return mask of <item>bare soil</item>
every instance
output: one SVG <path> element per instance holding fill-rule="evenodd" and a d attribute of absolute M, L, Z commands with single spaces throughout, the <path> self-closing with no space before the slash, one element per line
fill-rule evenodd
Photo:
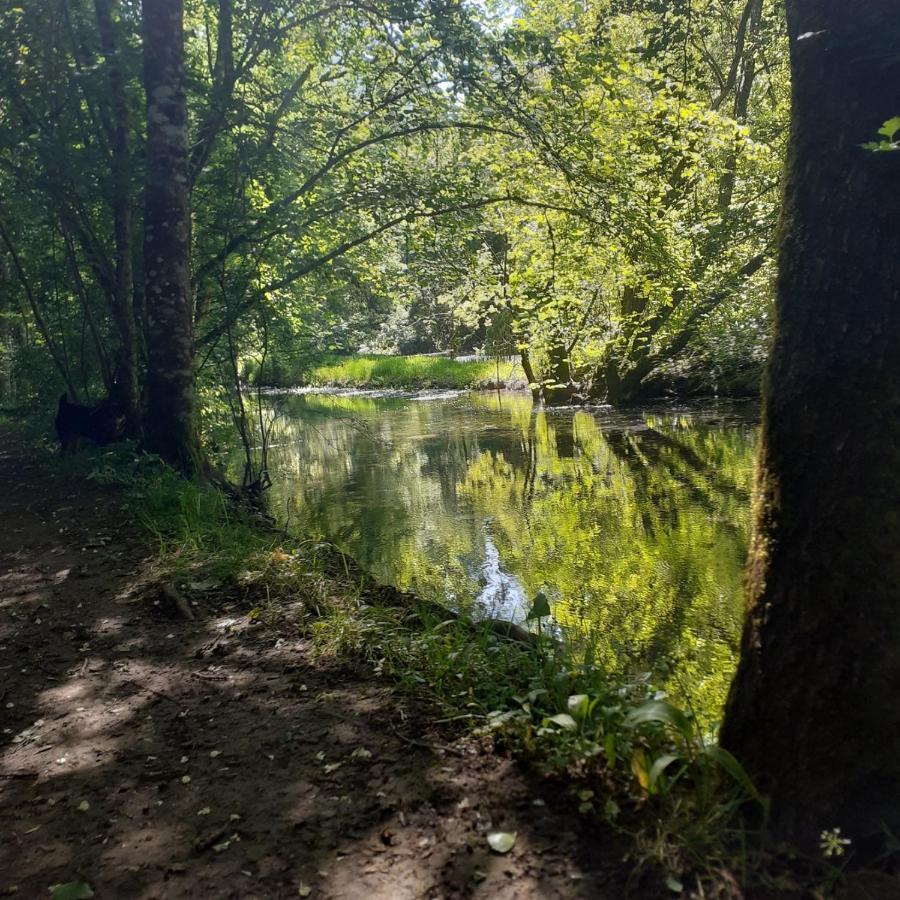
<path fill-rule="evenodd" d="M 618 898 L 626 895 L 621 843 L 585 822 L 563 786 L 543 781 L 471 740 L 456 739 L 434 723 L 435 711 L 404 696 L 366 665 L 317 657 L 306 639 L 275 634 L 214 595 L 195 622 L 169 615 L 146 588 L 154 554 L 146 535 L 130 522 L 121 492 L 89 482 L 66 480 L 6 434 L 0 439 L 0 895 L 45 899 L 56 884 L 83 880 L 98 898 L 529 898 Z M 505 856 L 490 852 L 485 834 L 492 829 L 518 832 L 515 847 Z"/>

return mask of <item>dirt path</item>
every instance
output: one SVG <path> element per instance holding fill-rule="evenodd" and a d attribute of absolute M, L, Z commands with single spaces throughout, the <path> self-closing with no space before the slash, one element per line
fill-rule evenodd
<path fill-rule="evenodd" d="M 303 639 L 280 640 L 227 607 L 193 623 L 166 617 L 137 588 L 151 560 L 147 541 L 129 523 L 118 492 L 87 482 L 66 481 L 0 434 L 0 839 L 0 895 L 45 899 L 52 884 L 84 880 L 99 898 L 456 898 L 622 898 L 621 849 L 586 826 L 560 788 L 531 781 L 511 763 L 434 733 L 425 710 L 400 696 L 365 668 L 315 659 Z M 491 854 L 484 835 L 489 826 L 518 832 L 518 843 L 506 857 Z"/>

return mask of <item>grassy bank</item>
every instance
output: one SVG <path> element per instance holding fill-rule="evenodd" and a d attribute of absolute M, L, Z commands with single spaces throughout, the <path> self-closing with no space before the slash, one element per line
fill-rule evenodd
<path fill-rule="evenodd" d="M 459 362 L 447 357 L 417 355 L 409 356 L 390 356 L 363 354 L 347 357 L 330 357 L 311 363 L 291 365 L 285 360 L 270 359 L 262 373 L 253 361 L 246 361 L 243 375 L 252 385 L 259 381 L 266 386 L 292 387 L 301 385 L 366 389 L 390 389 L 411 390 L 442 389 L 473 390 L 498 387 L 523 388 L 527 385 L 519 364 L 506 361 L 484 360 Z"/>

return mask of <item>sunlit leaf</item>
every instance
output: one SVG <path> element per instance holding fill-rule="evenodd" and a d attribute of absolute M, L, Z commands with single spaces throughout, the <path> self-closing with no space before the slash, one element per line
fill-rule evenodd
<path fill-rule="evenodd" d="M 892 141 L 895 135 L 900 129 L 900 116 L 894 116 L 886 121 L 883 126 L 879 129 L 877 133 L 886 137 L 888 141 Z"/>
<path fill-rule="evenodd" d="M 626 718 L 625 725 L 632 728 L 651 723 L 668 725 L 686 739 L 690 739 L 693 734 L 693 726 L 686 714 L 668 702 L 659 700 L 651 700 L 632 711 Z"/>
<path fill-rule="evenodd" d="M 574 718 L 570 715 L 566 713 L 561 713 L 550 717 L 547 721 L 554 723 L 567 730 L 577 730 L 578 726 Z"/>
<path fill-rule="evenodd" d="M 632 772 L 642 788 L 649 791 L 649 773 L 647 768 L 646 757 L 642 750 L 636 750 L 632 757 L 631 764 Z"/>
<path fill-rule="evenodd" d="M 680 759 L 679 755 L 671 754 L 665 754 L 656 759 L 649 773 L 648 780 L 648 790 L 653 791 L 658 780 L 666 768 L 674 762 Z"/>
<path fill-rule="evenodd" d="M 489 832 L 487 836 L 488 844 L 493 851 L 499 854 L 506 854 L 512 849 L 516 842 L 517 838 L 517 832 Z"/>

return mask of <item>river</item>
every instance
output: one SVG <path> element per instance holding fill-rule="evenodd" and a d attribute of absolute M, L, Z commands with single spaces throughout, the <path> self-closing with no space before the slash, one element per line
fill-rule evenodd
<path fill-rule="evenodd" d="M 266 401 L 277 414 L 270 459 L 275 510 L 296 531 L 333 540 L 382 580 L 441 602 L 521 622 L 538 592 L 550 599 L 556 629 L 589 644 L 595 661 L 612 671 L 651 672 L 667 691 L 709 720 L 718 714 L 734 667 L 741 622 L 741 574 L 748 543 L 750 493 L 758 413 L 757 405 L 719 402 L 646 408 L 621 414 L 608 408 L 548 410 L 534 408 L 528 395 L 506 393 L 403 397 L 306 393 L 267 396 Z"/>

